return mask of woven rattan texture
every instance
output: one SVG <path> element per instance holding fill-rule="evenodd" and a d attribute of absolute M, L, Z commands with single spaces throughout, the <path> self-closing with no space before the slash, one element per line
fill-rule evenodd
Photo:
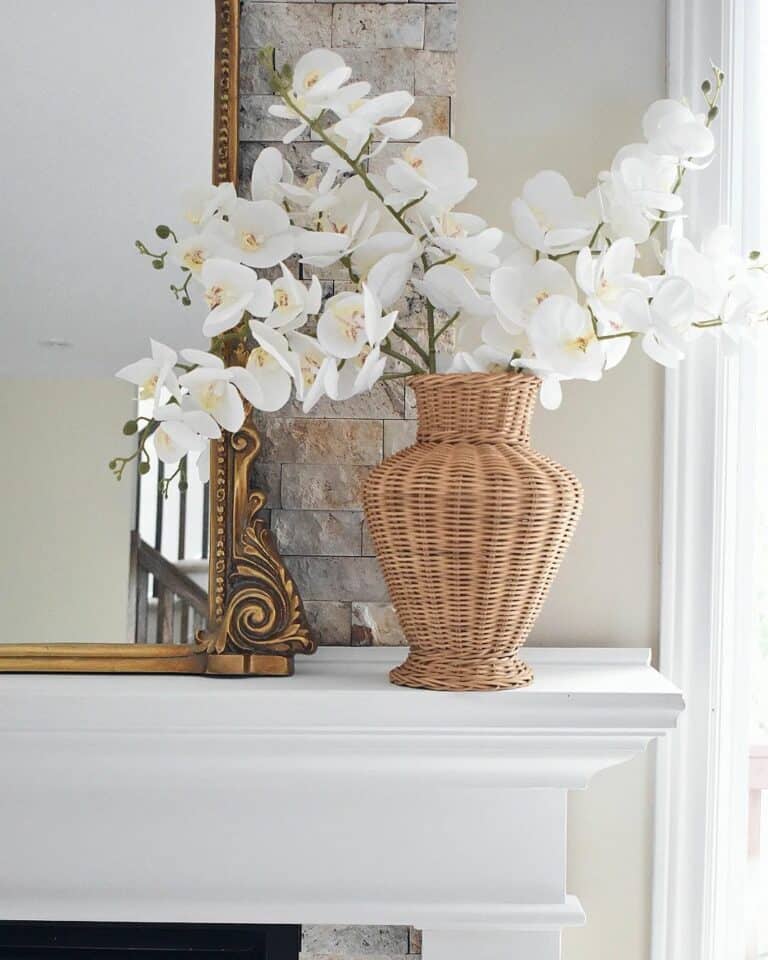
<path fill-rule="evenodd" d="M 366 517 L 390 595 L 411 649 L 407 661 L 389 675 L 395 684 L 441 690 L 486 690 L 528 685 L 533 672 L 515 653 L 529 634 L 572 535 L 582 507 L 582 485 L 566 469 L 530 448 L 529 427 L 539 385 L 537 377 L 521 374 L 452 374 L 419 376 L 410 380 L 416 397 L 419 423 L 417 443 L 384 461 L 368 476 L 362 496 Z"/>

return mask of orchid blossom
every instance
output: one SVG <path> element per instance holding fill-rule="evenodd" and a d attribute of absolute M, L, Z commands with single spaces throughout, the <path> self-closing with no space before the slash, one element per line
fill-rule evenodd
<path fill-rule="evenodd" d="M 212 338 L 211 351 L 183 350 L 181 362 L 172 349 L 152 340 L 151 355 L 118 372 L 154 402 L 153 416 L 129 421 L 124 432 L 138 437 L 136 454 L 111 462 L 117 477 L 134 458 L 143 473 L 149 469 L 146 445 L 152 436 L 159 458 L 184 465 L 186 453 L 199 452 L 221 430 L 238 431 L 252 408 L 275 412 L 295 396 L 307 412 L 323 397 L 337 403 L 373 387 L 379 381 L 426 373 L 531 372 L 542 379 L 541 404 L 550 409 L 561 403 L 562 384 L 577 379 L 595 381 L 620 362 L 636 338 L 650 358 L 666 366 L 679 364 L 698 334 L 722 332 L 727 350 L 749 341 L 755 324 L 768 318 L 768 264 L 758 252 L 740 257 L 726 228 L 717 229 L 696 246 L 684 235 L 684 208 L 679 189 L 685 175 L 709 163 L 715 145 L 710 127 L 717 114 L 723 76 L 717 68 L 701 88 L 706 107 L 701 113 L 668 98 L 650 105 L 641 122 L 643 139 L 620 148 L 583 197 L 575 193 L 565 175 L 548 169 L 527 177 L 503 224 L 491 225 L 474 213 L 455 210 L 476 187 L 465 148 L 446 135 L 403 144 L 379 174 L 368 163 L 388 141 L 412 139 L 421 129 L 409 91 L 386 91 L 372 98 L 368 82 L 354 79 L 340 52 L 318 49 L 277 70 L 274 49 L 260 53 L 276 97 L 270 115 L 290 122 L 284 143 L 310 133 L 316 170 L 298 179 L 279 147 L 265 147 L 256 158 L 250 177 L 250 199 L 238 198 L 233 183 L 188 190 L 183 201 L 187 232 L 160 225 L 155 233 L 169 248 L 155 252 L 136 242 L 157 270 L 174 262 L 182 272 L 183 285 L 170 285 L 179 301 L 191 304 L 189 281 L 199 281 L 209 309 L 201 333 Z M 662 271 L 650 276 L 639 269 L 647 243 Z M 655 231 L 669 221 L 668 249 L 661 251 Z M 419 323 L 398 320 L 404 306 Z"/>

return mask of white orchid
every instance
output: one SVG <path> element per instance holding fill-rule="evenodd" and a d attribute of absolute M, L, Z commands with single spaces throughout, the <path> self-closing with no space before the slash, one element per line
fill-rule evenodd
<path fill-rule="evenodd" d="M 202 227 L 217 214 L 227 214 L 236 198 L 236 192 L 233 183 L 222 183 L 218 185 L 205 185 L 188 189 L 182 193 L 183 215 L 187 221 L 195 226 Z"/>
<path fill-rule="evenodd" d="M 368 163 L 388 141 L 415 137 L 421 122 L 409 114 L 415 98 L 405 90 L 372 96 L 368 82 L 350 82 L 351 71 L 338 52 L 317 49 L 300 58 L 293 71 L 270 72 L 280 102 L 269 109 L 273 116 L 295 121 L 284 142 L 311 128 L 312 157 L 321 167 L 298 179 L 280 149 L 268 146 L 257 155 L 251 174 L 251 199 L 238 199 L 231 183 L 185 193 L 185 217 L 195 228 L 185 236 L 160 226 L 156 236 L 174 240 L 163 254 L 137 246 L 160 269 L 168 258 L 184 270 L 183 303 L 192 277 L 202 285 L 209 310 L 201 330 L 214 339 L 213 352 L 181 351 L 190 369 L 177 379 L 175 351 L 153 340 L 152 355 L 118 372 L 156 405 L 151 430 L 136 428 L 144 464 L 144 442 L 154 433 L 158 455 L 170 462 L 196 450 L 204 472 L 206 443 L 223 430 L 238 431 L 249 408 L 277 411 L 295 394 L 307 413 L 323 396 L 338 402 L 374 387 L 392 359 L 399 364 L 392 376 L 448 372 L 527 371 L 542 379 L 541 402 L 550 409 L 559 405 L 564 380 L 596 380 L 621 360 L 635 338 L 658 363 L 676 365 L 696 335 L 722 331 L 726 350 L 749 339 L 757 322 L 768 319 L 768 267 L 756 253 L 744 261 L 725 227 L 712 232 L 698 248 L 683 236 L 683 202 L 677 191 L 685 172 L 708 162 L 714 143 L 710 129 L 723 76 L 703 87 L 708 111 L 703 116 L 670 99 L 653 103 L 642 120 L 646 142 L 622 146 L 587 197 L 576 196 L 564 175 L 547 169 L 529 179 L 511 206 L 511 232 L 505 233 L 474 214 L 455 210 L 475 186 L 465 149 L 449 137 L 435 136 L 407 146 L 377 174 Z M 350 280 L 325 299 L 318 275 L 307 279 L 290 265 L 296 261 L 322 270 L 338 263 Z M 424 298 L 427 330 L 399 323 L 396 306 Z M 639 245 L 650 241 L 663 275 L 641 275 Z M 669 220 L 668 249 L 662 254 L 654 231 Z M 230 368 L 219 355 L 239 358 Z M 316 316 L 316 336 L 305 332 Z M 116 458 L 118 476 L 127 460 Z M 158 406 L 169 393 L 173 403 Z"/>
<path fill-rule="evenodd" d="M 689 341 L 696 332 L 693 326 L 694 318 L 695 291 L 689 282 L 680 277 L 670 277 L 662 281 L 650 303 L 642 296 L 629 298 L 624 306 L 627 327 L 643 334 L 642 341 L 643 350 L 655 361 L 667 367 L 675 367 L 685 355 Z"/>
<path fill-rule="evenodd" d="M 600 342 L 594 330 L 591 318 L 587 310 L 570 297 L 556 294 L 545 299 L 534 311 L 527 325 L 527 334 L 533 348 L 537 364 L 562 378 L 575 378 L 589 380 L 599 380 L 603 373 L 604 357 Z"/>
<path fill-rule="evenodd" d="M 618 240 L 597 257 L 593 257 L 589 248 L 583 248 L 578 255 L 575 266 L 576 279 L 587 300 L 587 304 L 596 319 L 598 334 L 614 335 L 626 329 L 622 309 L 628 297 L 640 293 L 646 300 L 650 293 L 650 283 L 634 271 L 636 252 L 635 244 L 630 238 L 625 237 Z M 630 338 L 617 338 L 605 342 L 606 368 L 614 367 L 624 356 L 630 345 Z"/>
<path fill-rule="evenodd" d="M 339 359 L 347 359 L 357 356 L 363 348 L 367 338 L 365 326 L 365 302 L 362 294 L 350 291 L 346 291 L 335 295 L 326 302 L 324 311 L 318 320 L 317 329 L 317 338 L 323 350 L 330 355 Z"/>
<path fill-rule="evenodd" d="M 422 280 L 414 280 L 414 287 L 420 292 L 438 309 L 450 315 L 461 312 L 478 317 L 490 316 L 495 311 L 490 297 L 480 294 L 463 273 L 451 264 L 436 264 L 427 271 Z"/>
<path fill-rule="evenodd" d="M 139 386 L 139 398 L 143 400 L 154 399 L 154 408 L 156 412 L 159 405 L 162 389 L 166 388 L 177 401 L 181 399 L 178 380 L 174 371 L 177 360 L 177 353 L 167 346 L 155 340 L 150 340 L 151 357 L 139 360 L 120 369 L 114 376 Z"/>
<path fill-rule="evenodd" d="M 539 173 L 525 183 L 521 197 L 514 200 L 510 209 L 514 231 L 519 240 L 533 249 L 551 255 L 559 255 L 576 250 L 589 241 L 597 228 L 598 220 L 592 205 L 585 199 L 575 196 L 566 178 L 555 171 L 547 170 Z"/>
<path fill-rule="evenodd" d="M 253 267 L 262 268 L 271 267 L 291 256 L 296 249 L 293 229 L 286 211 L 272 200 L 249 201 L 238 197 L 233 206 L 229 221 L 233 236 L 237 259 L 243 264 Z"/>
<path fill-rule="evenodd" d="M 169 250 L 169 255 L 173 261 L 196 276 L 201 273 L 203 265 L 207 260 L 217 257 L 225 257 L 232 244 L 232 233 L 227 223 L 216 219 L 211 219 L 205 224 L 200 232 L 191 234 L 175 243 Z"/>
<path fill-rule="evenodd" d="M 392 190 L 385 198 L 387 203 L 397 210 L 410 203 L 409 216 L 426 218 L 440 216 L 461 202 L 476 186 L 477 181 L 469 176 L 469 164 L 466 152 L 461 145 L 447 137 L 437 135 L 406 149 L 401 158 L 396 158 L 388 168 L 386 175 Z"/>
<path fill-rule="evenodd" d="M 383 205 L 377 196 L 371 194 L 365 184 L 359 176 L 353 176 L 346 179 L 325 198 L 319 220 L 322 229 L 341 234 L 349 239 L 349 251 L 369 239 L 380 222 L 386 218 Z"/>
<path fill-rule="evenodd" d="M 603 225 L 606 235 L 612 240 L 628 237 L 637 243 L 642 243 L 649 239 L 652 226 L 657 221 L 678 213 L 682 208 L 682 199 L 674 193 L 678 170 L 674 161 L 654 154 L 646 144 L 630 144 L 617 152 L 610 171 L 600 174 L 598 186 L 587 198 Z"/>
<path fill-rule="evenodd" d="M 503 328 L 513 335 L 525 330 L 532 314 L 543 301 L 553 295 L 561 295 L 576 299 L 576 286 L 570 272 L 559 263 L 545 259 L 530 265 L 501 267 L 491 275 L 490 286 L 491 299 L 498 312 L 498 319 Z"/>
<path fill-rule="evenodd" d="M 295 278 L 285 265 L 281 264 L 282 277 L 272 282 L 274 307 L 267 316 L 267 324 L 284 332 L 302 327 L 309 316 L 319 313 L 322 300 L 322 287 L 317 276 L 312 277 L 309 287 Z M 262 315 L 254 312 L 256 316 Z"/>
<path fill-rule="evenodd" d="M 211 416 L 201 410 L 186 410 L 177 405 L 168 405 L 158 410 L 155 415 L 158 425 L 153 436 L 155 448 L 158 458 L 165 463 L 176 463 L 183 457 L 192 452 L 200 453 L 203 460 L 207 458 L 209 441 L 221 437 L 220 427 Z"/>
<path fill-rule="evenodd" d="M 214 337 L 238 325 L 241 321 L 246 310 L 251 310 L 257 315 L 266 316 L 272 308 L 273 300 L 272 287 L 266 279 L 258 278 L 254 272 L 246 267 L 222 258 L 213 258 L 205 261 L 200 273 L 200 279 L 205 289 L 205 299 L 210 311 L 203 325 L 203 334 L 209 337 Z"/>
<path fill-rule="evenodd" d="M 269 111 L 271 115 L 282 119 L 297 120 L 298 124 L 284 136 L 283 141 L 289 144 L 306 130 L 308 118 L 313 121 L 327 108 L 334 109 L 335 105 L 343 110 L 345 104 L 352 100 L 366 97 L 371 86 L 363 81 L 343 89 L 351 75 L 351 70 L 338 53 L 323 49 L 316 49 L 302 56 L 294 66 L 292 85 L 286 103 L 270 105 Z"/>
<path fill-rule="evenodd" d="M 286 404 L 290 397 L 293 384 L 299 377 L 298 365 L 290 350 L 289 343 L 284 335 L 261 321 L 251 319 L 250 326 L 251 332 L 258 345 L 249 355 L 245 368 L 258 382 L 262 395 L 256 407 L 266 411 L 276 411 Z"/>
<path fill-rule="evenodd" d="M 643 132 L 648 142 L 649 148 L 656 154 L 672 158 L 677 162 L 685 163 L 691 160 L 704 160 L 712 154 L 715 144 L 713 135 L 706 125 L 706 118 L 704 114 L 696 114 L 684 103 L 669 99 L 663 99 L 652 103 L 643 118 Z"/>
<path fill-rule="evenodd" d="M 674 236 L 663 259 L 666 275 L 685 278 L 694 289 L 694 321 L 701 322 L 720 318 L 729 292 L 733 285 L 744 283 L 746 279 L 744 262 L 735 254 L 735 243 L 732 231 L 726 227 L 721 227 L 706 235 L 699 250 L 678 231 Z"/>
<path fill-rule="evenodd" d="M 408 140 L 420 131 L 423 122 L 417 118 L 404 116 L 413 105 L 414 97 L 406 91 L 394 91 L 369 99 L 363 99 L 340 105 L 339 113 L 342 118 L 328 130 L 330 134 L 338 137 L 344 141 L 346 151 L 353 157 L 360 155 L 372 139 L 378 139 L 385 142 L 391 139 L 400 140 Z"/>
<path fill-rule="evenodd" d="M 383 316 L 382 303 L 375 289 L 369 285 L 363 284 L 364 318 L 364 325 L 368 344 L 372 347 L 377 346 L 389 336 L 397 319 L 398 311 L 393 311 Z"/>
<path fill-rule="evenodd" d="M 245 413 L 241 397 L 233 382 L 240 374 L 241 368 L 225 368 L 224 363 L 218 356 L 200 351 L 188 351 L 183 351 L 184 358 L 199 364 L 195 368 L 179 378 L 180 385 L 187 389 L 189 397 L 195 408 L 208 414 L 224 429 L 234 433 L 240 429 L 245 419 Z"/>
<path fill-rule="evenodd" d="M 275 147 L 266 147 L 260 151 L 252 167 L 251 182 L 251 200 L 256 201 L 269 200 L 280 204 L 286 194 L 286 187 L 293 185 L 294 177 L 292 168 L 281 152 Z"/>
<path fill-rule="evenodd" d="M 302 401 L 304 412 L 309 412 L 323 395 L 325 391 L 325 374 L 331 367 L 336 370 L 336 361 L 323 351 L 317 339 L 295 331 L 290 331 L 285 335 L 297 368 L 296 391 L 298 399 Z"/>
<path fill-rule="evenodd" d="M 465 274 L 474 286 L 488 291 L 487 281 L 491 271 L 500 265 L 500 259 L 496 251 L 504 238 L 503 232 L 498 228 L 488 227 L 482 218 L 466 213 L 447 212 L 438 218 L 433 218 L 430 242 L 436 250 L 449 258 L 452 265 Z"/>

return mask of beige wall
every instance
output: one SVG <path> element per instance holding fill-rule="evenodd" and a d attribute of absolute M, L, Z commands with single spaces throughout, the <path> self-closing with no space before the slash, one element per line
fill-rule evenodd
<path fill-rule="evenodd" d="M 113 455 L 127 452 L 131 442 L 121 435 L 121 426 L 131 416 L 133 388 L 116 381 L 0 380 L 0 441 L 5 457 L 0 476 L 0 503 L 4 504 L 0 544 L 0 642 L 125 642 L 126 634 L 128 546 L 135 489 L 131 470 L 119 484 L 106 467 Z"/>
<path fill-rule="evenodd" d="M 460 7 L 458 70 L 457 137 L 469 150 L 472 172 L 481 182 L 467 206 L 509 230 L 508 205 L 527 177 L 546 167 L 560 169 L 578 192 L 586 192 L 619 146 L 640 137 L 640 117 L 647 104 L 665 91 L 665 0 L 580 0 L 481 0 L 464 0 Z M 565 402 L 559 412 L 537 411 L 533 434 L 538 447 L 573 469 L 585 485 L 586 501 L 583 519 L 534 633 L 536 643 L 656 646 L 658 610 L 662 377 L 639 353 L 598 384 L 565 384 Z M 569 887 L 584 903 L 590 922 L 586 928 L 565 935 L 565 960 L 647 960 L 650 899 L 651 764 L 644 758 L 599 776 L 588 792 L 572 798 Z"/>

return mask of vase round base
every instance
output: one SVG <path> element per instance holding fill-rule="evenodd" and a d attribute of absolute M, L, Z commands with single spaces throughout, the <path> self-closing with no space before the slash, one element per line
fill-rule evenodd
<path fill-rule="evenodd" d="M 496 691 L 528 686 L 533 681 L 533 670 L 521 659 L 515 655 L 499 658 L 489 658 L 469 660 L 433 657 L 420 657 L 411 652 L 404 663 L 390 671 L 390 681 L 397 685 L 440 691 Z"/>

